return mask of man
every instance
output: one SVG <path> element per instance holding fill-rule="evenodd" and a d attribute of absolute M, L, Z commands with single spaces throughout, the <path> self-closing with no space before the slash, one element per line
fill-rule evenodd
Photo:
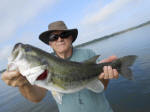
<path fill-rule="evenodd" d="M 78 30 L 76 29 L 68 29 L 63 21 L 58 21 L 51 23 L 48 27 L 49 30 L 42 33 L 39 37 L 40 40 L 46 44 L 51 46 L 52 47 L 54 51 L 54 55 L 63 59 L 67 59 L 68 60 L 81 62 L 96 55 L 92 50 L 86 49 L 79 49 L 73 48 L 72 43 L 76 40 L 78 32 Z M 98 112 L 112 112 L 112 110 L 104 95 L 104 93 L 95 93 L 89 90 L 85 89 L 75 93 L 68 94 L 64 94 L 62 102 L 62 104 L 58 104 L 59 111 L 62 112 L 93 112 L 91 111 Z M 32 86 L 26 79 L 26 78 L 21 75 L 18 70 L 14 71 L 5 71 L 2 75 L 2 80 L 7 84 L 11 86 L 18 87 L 22 95 L 29 100 L 33 102 L 38 102 L 42 100 L 45 97 L 47 90 L 43 88 L 36 86 Z M 118 73 L 116 69 L 112 69 L 109 65 L 104 67 L 104 72 L 99 75 L 98 79 L 103 83 L 105 90 L 108 84 L 108 80 L 114 78 L 118 78 Z M 101 62 L 110 62 L 118 58 L 116 56 L 112 56 L 107 59 L 102 60 Z"/>

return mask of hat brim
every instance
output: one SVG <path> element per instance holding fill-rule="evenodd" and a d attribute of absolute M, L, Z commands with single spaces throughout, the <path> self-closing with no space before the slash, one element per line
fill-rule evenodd
<path fill-rule="evenodd" d="M 46 44 L 49 45 L 49 36 L 52 32 L 57 31 L 67 31 L 71 32 L 73 39 L 72 44 L 76 39 L 78 34 L 78 30 L 76 29 L 68 29 L 64 30 L 49 30 L 44 32 L 40 34 L 39 39 Z"/>

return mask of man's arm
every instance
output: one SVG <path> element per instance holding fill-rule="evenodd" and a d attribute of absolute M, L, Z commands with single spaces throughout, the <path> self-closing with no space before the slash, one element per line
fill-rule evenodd
<path fill-rule="evenodd" d="M 2 74 L 1 78 L 7 85 L 15 87 L 18 87 L 21 94 L 27 99 L 33 102 L 35 102 L 35 103 L 40 101 L 45 97 L 47 90 L 43 88 L 36 86 L 31 85 L 27 80 L 26 78 L 21 75 L 18 71 L 6 71 Z"/>
<path fill-rule="evenodd" d="M 104 66 L 103 71 L 104 69 L 104 72 L 100 74 L 98 78 L 99 78 L 99 81 L 100 79 L 104 86 L 104 89 L 106 89 L 108 85 L 109 81 L 109 79 L 113 79 L 113 78 L 117 79 L 119 76 L 119 75 L 116 69 L 112 69 L 112 67 L 110 66 Z M 101 63 L 108 62 L 112 62 L 112 61 L 117 59 L 117 57 L 115 56 L 110 56 L 110 57 L 99 62 Z"/>

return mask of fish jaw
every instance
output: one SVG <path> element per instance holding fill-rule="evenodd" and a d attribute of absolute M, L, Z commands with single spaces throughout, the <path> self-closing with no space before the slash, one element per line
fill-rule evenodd
<path fill-rule="evenodd" d="M 22 51 L 20 50 L 21 46 L 21 44 L 16 44 L 18 45 L 14 45 L 16 46 L 14 47 L 12 52 L 11 53 L 11 54 L 8 58 L 8 65 L 7 70 L 9 71 L 16 70 L 18 67 L 20 62 L 20 58 L 24 55 Z M 21 63 L 21 65 L 22 65 L 22 64 Z"/>
<path fill-rule="evenodd" d="M 19 43 L 15 44 L 15 45 L 12 51 L 13 52 L 21 46 L 22 46 L 22 43 Z"/>
<path fill-rule="evenodd" d="M 38 78 L 38 81 L 43 81 L 47 82 L 47 81 L 50 76 L 50 74 L 48 70 L 47 69 L 47 65 L 42 65 L 40 66 L 34 67 L 27 70 L 24 70 L 20 68 L 19 69 L 22 75 L 25 76 L 32 86 L 33 85 L 34 85 Z M 43 75 L 45 76 L 40 76 Z"/>
<path fill-rule="evenodd" d="M 15 61 L 18 57 L 19 55 L 20 57 L 21 52 L 20 54 L 20 49 L 22 45 L 23 44 L 18 43 L 20 44 L 16 44 L 13 49 L 10 56 L 8 58 L 8 62 L 10 62 Z"/>

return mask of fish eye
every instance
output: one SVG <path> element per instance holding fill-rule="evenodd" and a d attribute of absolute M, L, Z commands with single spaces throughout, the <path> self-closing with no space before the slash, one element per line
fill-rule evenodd
<path fill-rule="evenodd" d="M 25 52 L 27 52 L 31 51 L 31 48 L 29 47 L 25 47 Z"/>

